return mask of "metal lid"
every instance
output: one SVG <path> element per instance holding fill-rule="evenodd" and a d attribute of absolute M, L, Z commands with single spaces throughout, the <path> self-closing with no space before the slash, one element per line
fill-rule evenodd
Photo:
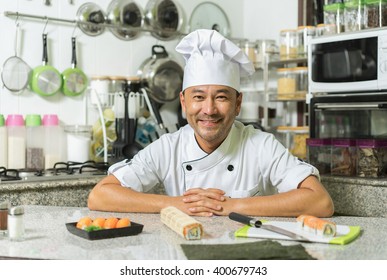
<path fill-rule="evenodd" d="M 4 202 L 0 202 L 0 210 L 4 210 L 8 209 L 10 205 L 9 202 L 5 201 Z"/>
<path fill-rule="evenodd" d="M 24 208 L 21 206 L 18 206 L 10 208 L 9 213 L 9 215 L 23 215 L 24 213 Z"/>

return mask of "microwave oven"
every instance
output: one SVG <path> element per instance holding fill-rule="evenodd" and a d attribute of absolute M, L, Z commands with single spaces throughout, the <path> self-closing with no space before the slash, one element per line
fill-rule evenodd
<path fill-rule="evenodd" d="M 360 31 L 343 33 L 313 38 L 309 39 L 308 50 L 308 65 L 309 93 L 314 93 L 373 92 L 383 91 L 387 90 L 387 28 L 379 28 Z"/>

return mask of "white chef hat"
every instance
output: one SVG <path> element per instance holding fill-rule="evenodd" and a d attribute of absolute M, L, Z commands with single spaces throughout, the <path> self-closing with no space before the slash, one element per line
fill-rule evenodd
<path fill-rule="evenodd" d="M 240 92 L 240 78 L 246 76 L 253 74 L 255 70 L 253 64 L 242 50 L 232 42 L 224 37 L 218 32 L 214 30 L 201 29 L 192 32 L 182 39 L 180 43 L 176 46 L 176 51 L 182 54 L 187 64 L 184 69 L 183 90 L 192 86 L 213 84 L 229 86 Z"/>

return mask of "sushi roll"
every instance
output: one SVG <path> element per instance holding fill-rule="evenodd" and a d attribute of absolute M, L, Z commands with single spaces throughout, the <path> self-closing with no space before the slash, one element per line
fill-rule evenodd
<path fill-rule="evenodd" d="M 170 228 L 177 233 L 183 237 L 188 240 L 196 240 L 201 239 L 203 233 L 203 229 L 202 224 L 190 216 L 186 214 L 178 209 L 172 206 L 161 209 L 160 215 L 161 213 L 161 221 Z"/>
<path fill-rule="evenodd" d="M 329 221 L 312 216 L 308 215 L 301 215 L 297 217 L 297 226 L 298 228 L 321 237 L 332 237 L 336 235 L 336 224 L 330 221 Z"/>

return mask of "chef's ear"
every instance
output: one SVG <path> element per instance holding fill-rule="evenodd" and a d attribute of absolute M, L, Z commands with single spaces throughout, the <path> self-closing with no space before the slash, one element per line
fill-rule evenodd
<path fill-rule="evenodd" d="M 241 106 L 243 97 L 243 93 L 241 92 L 236 91 L 236 116 L 238 116 L 241 110 Z"/>
<path fill-rule="evenodd" d="M 180 101 L 181 107 L 184 113 L 185 113 L 185 93 L 186 92 L 182 91 L 180 93 Z"/>

